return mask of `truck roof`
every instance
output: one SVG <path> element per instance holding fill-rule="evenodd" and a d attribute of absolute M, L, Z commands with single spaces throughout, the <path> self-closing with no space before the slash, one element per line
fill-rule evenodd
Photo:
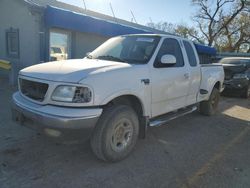
<path fill-rule="evenodd" d="M 213 47 L 201 44 L 200 44 L 193 42 L 195 46 L 198 53 L 201 54 L 212 55 L 216 55 L 216 49 Z M 162 37 L 173 36 L 177 38 L 188 40 L 189 39 L 186 39 L 177 35 L 171 34 L 128 34 L 124 35 L 121 36 L 157 36 Z"/>

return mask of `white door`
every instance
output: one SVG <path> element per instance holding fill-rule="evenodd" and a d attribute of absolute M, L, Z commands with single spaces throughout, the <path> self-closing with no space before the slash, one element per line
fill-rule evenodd
<path fill-rule="evenodd" d="M 163 42 L 161 47 L 157 55 L 156 59 L 154 63 L 154 67 L 151 72 L 152 86 L 152 117 L 153 117 L 175 110 L 182 107 L 186 105 L 186 99 L 188 91 L 189 83 L 189 70 L 184 62 L 183 56 L 179 41 L 173 38 L 166 38 Z M 160 62 L 161 57 L 166 54 L 170 54 L 175 56 L 177 61 L 175 65 L 165 65 Z"/>
<path fill-rule="evenodd" d="M 186 106 L 187 105 L 195 104 L 197 101 L 197 95 L 199 91 L 200 86 L 201 72 L 200 67 L 197 62 L 198 62 L 198 57 L 196 53 L 194 45 L 192 44 L 188 41 L 183 40 L 184 47 L 186 52 L 187 59 L 189 64 L 190 74 L 190 80 L 188 94 L 186 102 Z"/>

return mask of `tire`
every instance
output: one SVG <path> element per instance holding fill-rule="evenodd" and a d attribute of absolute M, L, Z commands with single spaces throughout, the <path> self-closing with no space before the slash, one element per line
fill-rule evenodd
<path fill-rule="evenodd" d="M 127 157 L 131 153 L 135 146 L 137 141 L 139 130 L 139 124 L 138 117 L 134 110 L 130 107 L 125 105 L 114 105 L 105 109 L 97 124 L 93 134 L 91 138 L 91 146 L 92 150 L 97 157 L 98 158 L 104 161 L 111 162 L 116 162 L 121 160 Z"/>
<path fill-rule="evenodd" d="M 210 116 L 215 114 L 217 110 L 220 96 L 219 90 L 217 88 L 213 88 L 213 89 L 209 98 L 209 100 L 200 102 L 200 113 L 204 115 Z"/>
<path fill-rule="evenodd" d="M 248 98 L 250 95 L 250 84 L 243 90 L 242 95 L 243 98 Z"/>

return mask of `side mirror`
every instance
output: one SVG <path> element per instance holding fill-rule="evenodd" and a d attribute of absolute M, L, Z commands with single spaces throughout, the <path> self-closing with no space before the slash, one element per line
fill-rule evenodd
<path fill-rule="evenodd" d="M 163 64 L 173 65 L 176 64 L 176 57 L 173 55 L 163 55 L 161 58 L 160 62 Z"/>
<path fill-rule="evenodd" d="M 89 59 L 92 59 L 91 52 L 87 52 L 85 57 Z"/>

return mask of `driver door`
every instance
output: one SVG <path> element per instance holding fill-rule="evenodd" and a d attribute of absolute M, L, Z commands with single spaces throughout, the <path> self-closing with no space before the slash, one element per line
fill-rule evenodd
<path fill-rule="evenodd" d="M 188 92 L 189 82 L 189 69 L 185 66 L 187 66 L 184 62 L 183 53 L 180 44 L 178 40 L 173 38 L 166 38 L 163 42 L 161 47 L 156 57 L 153 68 L 151 72 L 152 88 L 152 117 L 158 116 L 185 106 Z M 175 56 L 176 60 L 176 64 L 171 65 L 163 64 L 160 62 L 162 56 L 168 54 Z"/>

